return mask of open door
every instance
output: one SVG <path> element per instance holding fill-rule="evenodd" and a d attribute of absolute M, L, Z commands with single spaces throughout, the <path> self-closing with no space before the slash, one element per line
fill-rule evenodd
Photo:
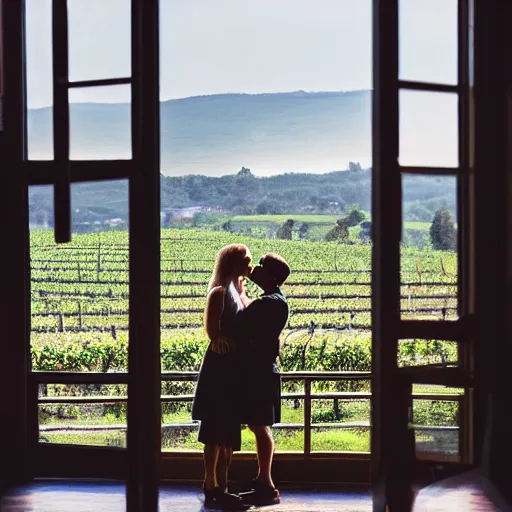
<path fill-rule="evenodd" d="M 160 222 L 158 7 L 157 0 L 126 0 L 117 16 L 107 19 L 108 6 L 99 1 L 99 9 L 80 11 L 84 4 L 73 0 L 57 0 L 42 2 L 8 1 L 2 3 L 3 23 L 8 28 L 3 35 L 3 44 L 10 49 L 5 60 L 5 103 L 1 149 L 9 171 L 2 203 L 11 222 L 11 270 L 7 284 L 14 290 L 3 313 L 12 325 L 9 338 L 2 339 L 2 354 L 9 362 L 2 384 L 10 413 L 9 431 L 3 441 L 8 479 L 15 482 L 38 477 L 87 477 L 126 479 L 128 510 L 157 510 L 160 446 Z M 91 275 L 91 253 L 75 229 L 88 223 L 77 223 L 78 208 L 72 208 L 74 190 L 94 182 L 104 185 L 106 195 L 114 182 L 113 190 L 123 190 L 128 213 L 129 237 L 121 253 L 114 236 L 106 243 L 98 238 L 97 250 L 110 252 L 117 273 L 124 274 L 125 288 L 119 292 L 117 308 L 124 319 L 126 345 L 123 353 L 117 353 L 117 363 L 97 366 L 89 356 L 71 366 L 47 357 L 55 344 L 64 344 L 62 324 L 78 313 L 78 324 L 72 329 L 68 354 L 78 354 L 84 346 L 104 341 L 87 339 L 86 310 L 103 299 L 115 299 L 111 276 L 98 263 Z M 124 151 L 106 156 L 101 147 L 96 154 L 80 155 L 72 147 L 81 129 L 77 103 L 71 97 L 94 98 L 108 90 L 112 98 L 126 102 Z M 118 63 L 114 60 L 110 69 L 100 72 L 95 68 L 79 77 L 69 73 L 73 66 L 73 31 L 81 23 L 126 23 L 121 32 L 127 36 L 124 74 L 117 75 Z M 54 229 L 49 237 L 29 228 L 29 207 L 50 197 L 53 201 L 53 217 L 41 220 Z M 37 110 L 47 121 L 38 127 L 36 118 L 27 116 L 27 84 L 29 91 L 48 89 L 47 105 Z M 99 411 L 113 410 L 119 421 L 110 427 L 116 439 L 94 434 Z M 40 55 L 27 34 L 27 18 L 40 15 L 40 23 L 30 23 L 48 37 Z M 41 83 L 27 72 L 27 58 L 45 60 L 39 64 L 47 70 L 47 83 Z M 99 294 L 88 299 L 80 289 L 69 290 L 70 277 L 78 271 L 78 283 L 93 282 Z M 30 130 L 50 127 L 45 149 L 31 144 Z M 38 308 L 45 303 L 59 305 L 58 325 L 52 325 L 54 315 Z M 88 410 L 77 423 L 73 410 Z M 77 312 L 70 309 L 72 295 Z M 88 61 L 94 67 L 94 55 Z"/>
<path fill-rule="evenodd" d="M 372 479 L 374 491 L 374 511 L 384 511 L 389 499 L 397 467 L 403 467 L 401 457 L 404 429 L 412 427 L 416 441 L 422 435 L 431 437 L 431 443 L 417 444 L 415 458 L 459 464 L 473 461 L 471 423 L 472 389 L 471 331 L 468 324 L 474 309 L 470 259 L 473 252 L 471 238 L 473 194 L 472 186 L 473 172 L 471 137 L 472 124 L 470 59 L 472 6 L 468 0 L 442 3 L 432 2 L 432 14 L 444 25 L 449 23 L 454 35 L 453 67 L 449 72 L 440 70 L 432 77 L 421 70 L 421 59 L 415 69 L 407 65 L 407 11 L 411 4 L 405 0 L 376 0 L 374 4 L 373 203 L 373 342 Z M 438 209 L 439 223 L 450 226 L 452 236 L 443 238 L 446 246 L 435 247 L 434 238 L 432 259 L 413 257 L 404 250 L 403 236 L 406 229 L 402 207 L 403 198 L 422 185 L 422 180 L 439 180 L 447 191 L 447 204 Z M 447 300 L 441 318 L 432 318 L 427 307 L 410 312 L 406 304 L 416 295 L 426 302 L 431 296 L 434 285 L 455 289 L 457 297 L 455 303 Z M 435 407 L 443 407 L 453 413 L 453 425 L 433 425 L 426 433 L 418 411 Z M 415 366 L 404 367 L 399 356 L 405 348 L 418 356 Z M 443 272 L 442 283 L 434 283 L 429 276 L 432 265 L 440 265 Z M 430 346 L 443 347 L 441 360 L 432 359 L 424 349 Z M 400 393 L 405 381 L 409 415 L 404 416 Z M 443 399 L 432 400 L 432 389 L 446 394 Z"/>

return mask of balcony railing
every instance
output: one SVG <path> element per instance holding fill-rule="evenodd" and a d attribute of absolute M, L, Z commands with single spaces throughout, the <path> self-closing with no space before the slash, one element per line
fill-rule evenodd
<path fill-rule="evenodd" d="M 318 453 L 342 456 L 343 451 L 312 451 L 312 433 L 321 430 L 340 430 L 344 429 L 367 431 L 371 430 L 370 419 L 345 422 L 312 422 L 313 402 L 320 400 L 337 400 L 345 402 L 367 400 L 371 406 L 371 391 L 331 391 L 319 392 L 314 390 L 314 383 L 325 381 L 336 382 L 359 381 L 372 381 L 372 372 L 324 372 L 296 371 L 281 373 L 282 380 L 301 383 L 301 392 L 282 392 L 282 400 L 300 400 L 303 404 L 303 421 L 299 423 L 282 423 L 274 425 L 273 429 L 293 431 L 302 430 L 304 434 L 303 451 L 304 458 Z M 38 405 L 81 405 L 92 404 L 101 405 L 127 403 L 127 396 L 88 395 L 84 396 L 39 396 L 40 385 L 63 384 L 74 385 L 83 384 L 96 385 L 119 384 L 128 384 L 130 378 L 127 373 L 53 372 L 31 372 L 31 388 L 37 395 Z M 119 424 L 93 425 L 39 425 L 38 439 L 43 433 L 56 433 L 116 431 L 124 432 L 128 429 L 126 423 Z M 415 425 L 416 433 L 456 436 L 459 447 L 463 428 L 456 426 Z M 457 393 L 413 393 L 412 400 L 424 400 L 457 402 L 460 408 L 463 404 L 463 394 Z M 198 372 L 192 371 L 175 371 L 161 373 L 162 382 L 194 382 L 197 378 Z M 198 422 L 186 421 L 177 423 L 162 423 L 163 431 L 171 432 L 179 429 L 192 431 L 198 428 Z M 161 403 L 192 403 L 194 394 L 161 394 Z M 438 457 L 443 460 L 459 460 L 458 454 L 444 454 L 421 449 L 421 443 L 417 443 L 418 456 L 427 458 Z M 364 456 L 370 452 L 357 452 Z"/>

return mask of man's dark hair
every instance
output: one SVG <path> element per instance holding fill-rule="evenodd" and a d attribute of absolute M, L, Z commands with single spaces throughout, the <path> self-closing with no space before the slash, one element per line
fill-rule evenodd
<path fill-rule="evenodd" d="M 281 286 L 287 279 L 291 272 L 290 266 L 288 264 L 282 257 L 274 253 L 268 253 L 264 255 L 260 261 L 261 266 L 268 272 L 273 276 L 277 286 Z"/>

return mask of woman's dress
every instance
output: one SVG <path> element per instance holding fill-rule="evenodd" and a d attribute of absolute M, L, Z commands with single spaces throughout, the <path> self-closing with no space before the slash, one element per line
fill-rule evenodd
<path fill-rule="evenodd" d="M 203 358 L 198 377 L 192 409 L 192 420 L 215 420 L 224 419 L 228 422 L 239 421 L 237 390 L 238 392 L 235 351 L 233 350 L 224 355 L 213 352 L 210 342 Z M 229 339 L 234 339 L 235 314 L 243 308 L 239 293 L 232 281 L 225 291 L 223 312 L 220 321 L 220 331 L 223 336 Z"/>

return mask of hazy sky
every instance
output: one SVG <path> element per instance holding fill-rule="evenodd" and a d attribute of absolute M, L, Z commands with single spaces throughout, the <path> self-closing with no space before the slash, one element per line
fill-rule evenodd
<path fill-rule="evenodd" d="M 216 93 L 237 92 L 251 93 L 301 90 L 312 91 L 342 91 L 372 88 L 372 0 L 161 0 L 161 99 L 166 99 Z M 130 0 L 68 0 L 70 32 L 70 76 L 71 80 L 129 76 L 130 72 Z M 400 0 L 401 42 L 400 68 L 402 78 L 454 83 L 456 79 L 456 0 Z M 31 109 L 51 104 L 51 0 L 27 0 L 28 103 Z M 71 102 L 123 102 L 129 100 L 129 86 L 118 88 L 106 87 L 72 91 Z"/>

